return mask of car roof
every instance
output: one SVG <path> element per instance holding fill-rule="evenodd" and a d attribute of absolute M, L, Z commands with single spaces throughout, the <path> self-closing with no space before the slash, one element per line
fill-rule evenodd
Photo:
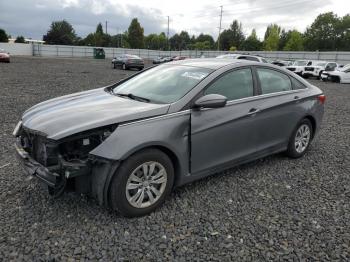
<path fill-rule="evenodd" d="M 188 59 L 177 61 L 173 61 L 166 64 L 174 65 L 178 65 L 189 66 L 206 68 L 216 70 L 220 68 L 228 65 L 237 64 L 261 64 L 261 63 L 245 60 L 227 59 L 207 58 L 206 59 L 200 58 L 202 59 L 196 58 L 198 59 Z"/>

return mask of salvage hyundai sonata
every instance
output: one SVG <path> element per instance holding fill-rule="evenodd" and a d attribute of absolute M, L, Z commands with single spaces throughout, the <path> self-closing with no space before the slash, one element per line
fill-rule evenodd
<path fill-rule="evenodd" d="M 97 199 L 99 203 L 108 206 L 126 216 L 139 216 L 149 213 L 162 204 L 173 188 L 199 179 L 222 170 L 272 154 L 283 152 L 294 159 L 304 155 L 320 126 L 323 117 L 325 97 L 322 91 L 288 70 L 272 65 L 239 60 L 213 59 L 199 59 L 173 62 L 150 68 L 110 86 L 56 98 L 36 105 L 26 111 L 14 130 L 16 152 L 28 176 L 36 177 L 47 185 L 51 195 L 58 196 L 68 189 L 88 194 Z"/>

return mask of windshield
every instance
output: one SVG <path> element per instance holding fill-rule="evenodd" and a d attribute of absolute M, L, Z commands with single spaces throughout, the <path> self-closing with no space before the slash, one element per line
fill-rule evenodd
<path fill-rule="evenodd" d="M 161 65 L 148 70 L 115 87 L 112 92 L 117 95 L 129 95 L 129 97 L 139 97 L 154 103 L 171 103 L 177 101 L 190 91 L 196 85 L 212 72 L 212 70 L 204 68 L 176 65 L 178 66 L 170 65 Z"/>
<path fill-rule="evenodd" d="M 306 66 L 307 65 L 307 61 L 303 60 L 299 60 L 295 61 L 293 65 L 298 66 Z"/>
<path fill-rule="evenodd" d="M 350 69 L 350 64 L 348 64 L 344 66 L 339 70 L 343 71 L 347 71 L 346 70 Z"/>

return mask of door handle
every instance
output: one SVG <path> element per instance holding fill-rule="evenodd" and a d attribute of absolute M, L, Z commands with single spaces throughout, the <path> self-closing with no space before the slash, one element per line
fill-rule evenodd
<path fill-rule="evenodd" d="M 247 114 L 249 116 L 254 115 L 259 112 L 260 112 L 260 110 L 255 108 L 252 108 L 252 110 L 251 108 Z"/>

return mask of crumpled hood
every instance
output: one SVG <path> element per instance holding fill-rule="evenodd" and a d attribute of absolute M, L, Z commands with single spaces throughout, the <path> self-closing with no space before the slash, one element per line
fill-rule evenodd
<path fill-rule="evenodd" d="M 83 131 L 103 126 L 165 114 L 166 114 L 170 105 L 146 103 L 116 96 L 111 94 L 102 88 L 73 94 L 56 98 L 37 104 L 25 112 L 22 118 L 22 125 L 26 128 L 46 134 L 48 138 L 56 140 Z"/>

